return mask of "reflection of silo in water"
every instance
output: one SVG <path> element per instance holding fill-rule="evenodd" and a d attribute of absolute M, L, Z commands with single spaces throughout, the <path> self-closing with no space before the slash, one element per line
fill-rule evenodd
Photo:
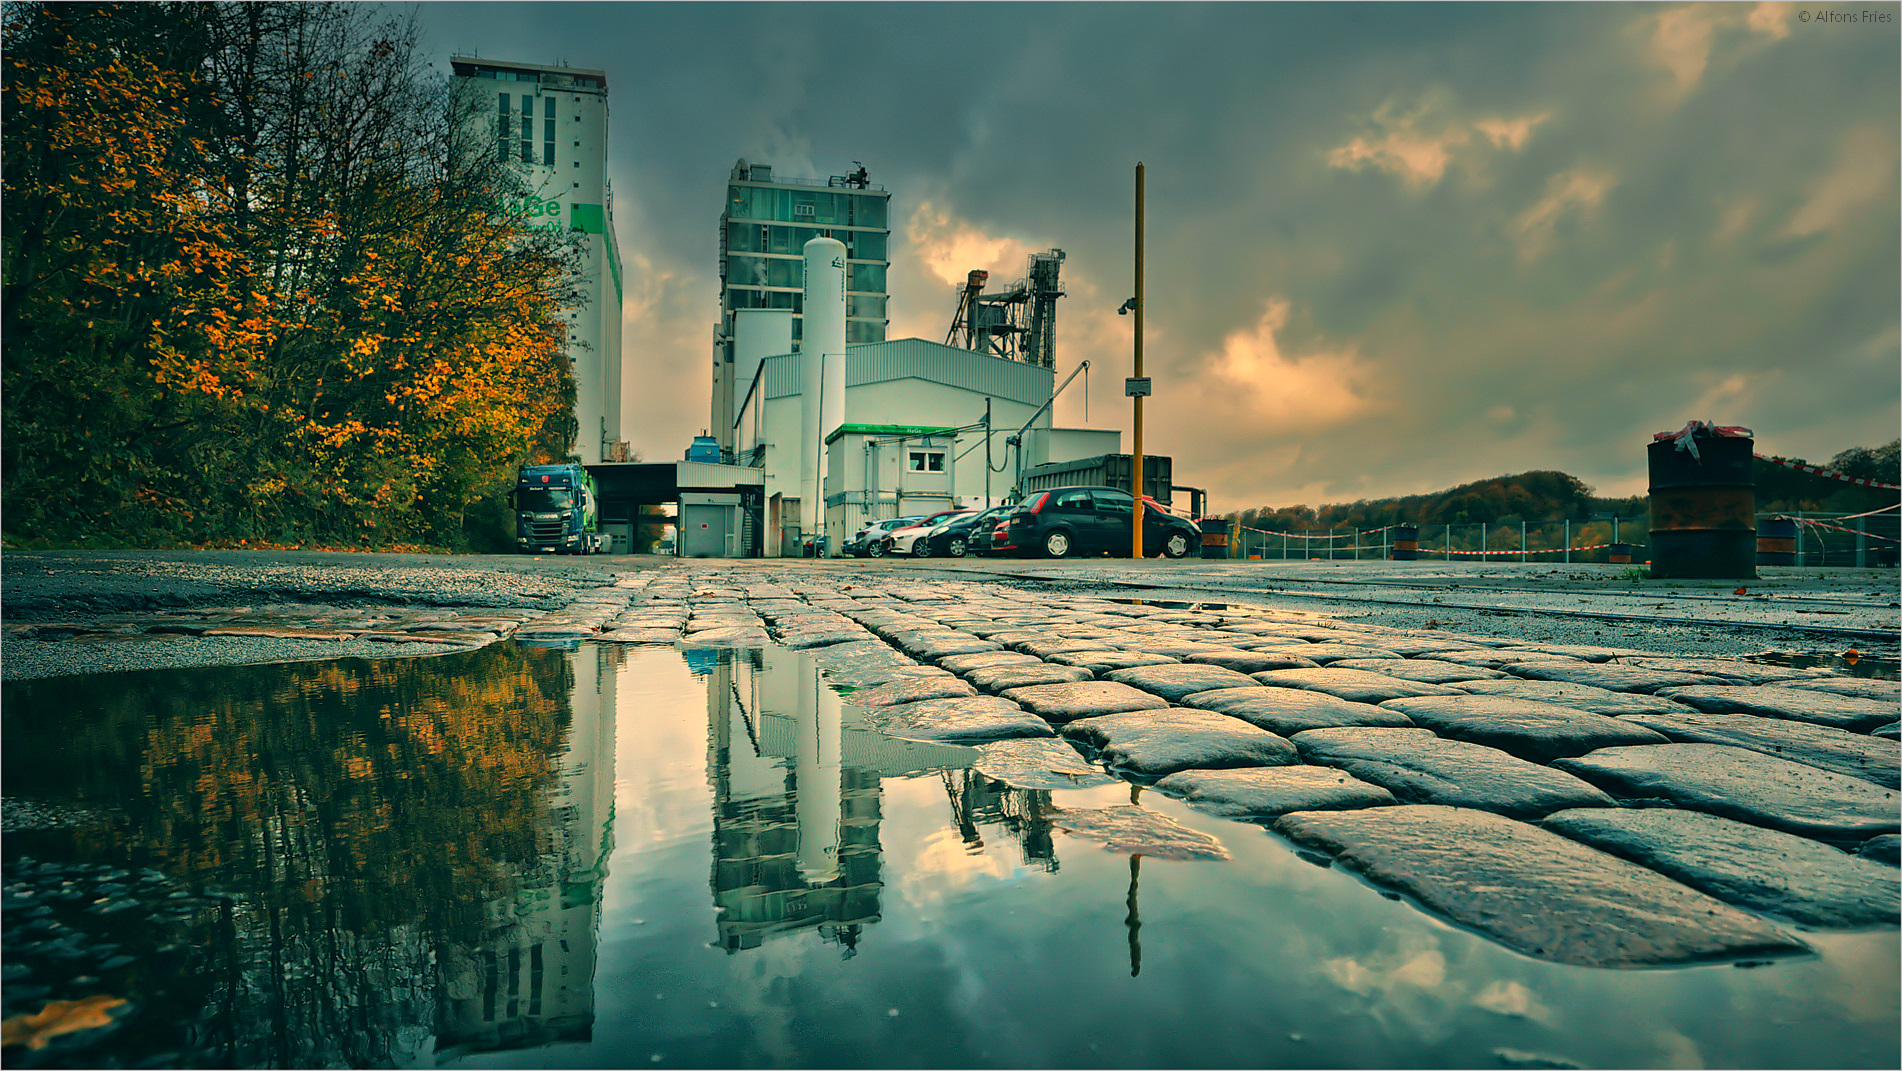
<path fill-rule="evenodd" d="M 795 808 L 798 836 L 797 865 L 804 880 L 814 884 L 830 882 L 838 876 L 839 819 L 841 814 L 840 747 L 842 710 L 839 696 L 822 682 L 812 655 L 800 650 L 796 724 Z"/>
<path fill-rule="evenodd" d="M 875 733 L 847 730 L 843 708 L 810 655 L 780 647 L 724 653 L 720 668 L 709 680 L 709 783 L 713 790 L 712 900 L 718 911 L 719 944 L 731 953 L 754 948 L 777 936 L 810 932 L 851 952 L 865 927 L 879 919 L 881 777 L 902 775 L 919 768 L 913 753 L 926 747 Z"/>

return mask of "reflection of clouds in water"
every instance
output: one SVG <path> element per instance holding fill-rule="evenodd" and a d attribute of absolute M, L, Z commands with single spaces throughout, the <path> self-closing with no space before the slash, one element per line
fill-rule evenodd
<path fill-rule="evenodd" d="M 1902 974 L 1898 973 L 1897 945 L 1892 941 L 1884 943 L 1868 940 L 1866 935 L 1848 934 L 1804 933 L 1803 938 L 1823 956 L 1816 966 L 1832 976 L 1805 987 L 1823 999 L 1834 998 L 1830 1003 L 1837 1015 L 1854 1022 L 1895 1022 L 1902 1002 Z"/>
<path fill-rule="evenodd" d="M 1532 991 L 1521 983 L 1501 980 L 1490 984 L 1473 997 L 1472 1003 L 1481 1008 L 1503 1015 L 1545 1022 L 1549 1021 L 1553 1014 L 1552 1009 L 1541 1002 Z"/>
<path fill-rule="evenodd" d="M 1445 982 L 1445 958 L 1436 948 L 1417 952 L 1392 966 L 1381 964 L 1379 956 L 1371 966 L 1348 956 L 1324 961 L 1321 967 L 1327 976 L 1343 988 L 1362 996 L 1378 991 L 1391 996 L 1395 990 L 1409 987 L 1425 989 L 1440 987 Z"/>
<path fill-rule="evenodd" d="M 697 719 L 648 715 L 648 711 L 703 707 L 707 680 L 695 678 L 677 652 L 670 648 L 634 648 L 619 669 L 609 699 L 616 703 L 616 808 L 614 835 L 618 851 L 639 851 L 706 836 L 710 793 L 705 760 L 706 726 Z"/>
<path fill-rule="evenodd" d="M 1700 1069 L 1707 1066 L 1697 1042 L 1681 1033 L 1666 1029 L 1657 1031 L 1653 1036 L 1660 1054 L 1653 1066 L 1688 1069 Z"/>
<path fill-rule="evenodd" d="M 978 886 L 1017 880 L 1041 870 L 1019 863 L 1015 841 L 1002 828 L 982 826 L 983 846 L 968 845 L 955 827 L 943 783 L 933 776 L 903 779 L 886 779 L 882 784 L 887 801 L 887 827 L 897 813 L 920 813 L 941 815 L 941 824 L 913 835 L 887 837 L 884 845 L 886 893 L 912 909 L 931 909 Z"/>
<path fill-rule="evenodd" d="M 746 1062 L 774 1066 L 792 1066 L 804 1059 L 803 1043 L 794 1024 L 810 1012 L 796 1006 L 789 981 L 806 973 L 818 957 L 833 958 L 837 955 L 821 942 L 808 939 L 769 941 L 725 960 L 733 970 L 734 984 L 727 986 L 720 998 L 724 1004 L 742 1013 L 750 1040 L 757 1050 L 755 1058 Z"/>

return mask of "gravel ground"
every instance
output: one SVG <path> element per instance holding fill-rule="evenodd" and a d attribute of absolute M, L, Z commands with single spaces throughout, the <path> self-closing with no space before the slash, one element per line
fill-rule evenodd
<path fill-rule="evenodd" d="M 61 551 L 0 556 L 0 617 L 7 629 L 0 641 L 0 679 L 21 679 L 128 670 L 348 658 L 392 658 L 442 653 L 460 648 L 354 640 L 308 640 L 264 637 L 131 635 L 42 640 L 12 635 L 20 625 L 62 621 L 95 621 L 106 616 L 209 608 L 286 613 L 302 608 L 356 607 L 556 610 L 623 573 L 654 568 L 662 562 L 652 558 L 560 558 L 242 551 Z"/>

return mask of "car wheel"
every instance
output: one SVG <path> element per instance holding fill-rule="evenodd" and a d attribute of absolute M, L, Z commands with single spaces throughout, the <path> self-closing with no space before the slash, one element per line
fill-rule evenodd
<path fill-rule="evenodd" d="M 965 537 L 954 535 L 948 541 L 945 552 L 947 557 L 956 558 L 961 558 L 967 555 L 967 542 Z"/>
<path fill-rule="evenodd" d="M 879 541 L 868 544 L 864 551 L 864 556 L 872 558 L 881 558 L 887 553 L 887 547 L 883 541 Z"/>
<path fill-rule="evenodd" d="M 927 558 L 931 556 L 931 546 L 929 537 L 922 535 L 913 541 L 911 555 L 915 558 Z"/>
<path fill-rule="evenodd" d="M 1163 538 L 1162 554 L 1171 559 L 1181 559 L 1186 557 L 1190 550 L 1190 541 L 1184 533 L 1178 532 L 1171 532 Z"/>
<path fill-rule="evenodd" d="M 1044 557 L 1058 559 L 1068 556 L 1073 549 L 1070 535 L 1066 532 L 1058 530 L 1047 533 L 1042 541 L 1041 548 Z"/>

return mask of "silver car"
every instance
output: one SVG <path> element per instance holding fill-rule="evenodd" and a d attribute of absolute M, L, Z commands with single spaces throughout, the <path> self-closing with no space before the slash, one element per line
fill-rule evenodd
<path fill-rule="evenodd" d="M 894 529 L 915 524 L 922 520 L 921 516 L 906 517 L 876 521 L 865 526 L 848 541 L 844 549 L 847 554 L 859 557 L 882 557 L 886 552 L 885 537 Z"/>

